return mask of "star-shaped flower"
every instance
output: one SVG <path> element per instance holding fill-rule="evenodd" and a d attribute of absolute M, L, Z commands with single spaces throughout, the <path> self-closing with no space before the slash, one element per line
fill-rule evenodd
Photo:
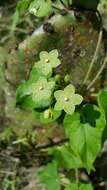
<path fill-rule="evenodd" d="M 34 102 L 35 106 L 35 108 L 43 108 L 49 106 L 51 101 L 51 96 L 55 86 L 55 82 L 53 81 L 48 82 L 46 78 L 42 77 L 40 77 L 38 81 L 34 84 L 33 83 L 32 94 L 32 98 Z"/>
<path fill-rule="evenodd" d="M 45 51 L 42 51 L 40 54 L 40 61 L 36 62 L 35 65 L 36 68 L 40 69 L 43 74 L 43 75 L 47 76 L 52 74 L 52 69 L 55 68 L 61 64 L 60 60 L 58 58 L 58 52 L 56 49 L 49 52 L 49 53 Z"/>
<path fill-rule="evenodd" d="M 56 111 L 64 110 L 66 113 L 72 115 L 75 110 L 75 106 L 80 104 L 81 103 L 83 99 L 81 95 L 77 94 L 75 94 L 75 90 L 74 86 L 70 84 L 71 85 L 67 85 L 69 86 L 65 87 L 64 92 L 63 90 L 59 90 L 54 93 L 54 95 L 57 101 L 54 108 Z"/>

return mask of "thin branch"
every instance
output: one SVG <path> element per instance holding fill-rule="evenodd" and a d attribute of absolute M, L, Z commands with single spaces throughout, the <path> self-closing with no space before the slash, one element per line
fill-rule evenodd
<path fill-rule="evenodd" d="M 56 142 L 53 142 L 53 141 L 45 145 L 41 146 L 37 146 L 36 149 L 37 150 L 43 149 L 47 149 L 47 148 L 56 146 L 61 145 L 67 142 L 68 142 L 69 139 L 67 138 L 60 140 Z"/>
<path fill-rule="evenodd" d="M 83 82 L 84 85 L 86 83 L 88 79 L 93 66 L 96 60 L 100 47 L 102 39 L 103 33 L 103 32 L 104 31 L 100 30 L 97 44 L 95 52 L 91 62 L 87 73 Z"/>
<path fill-rule="evenodd" d="M 92 81 L 88 86 L 87 89 L 90 89 L 96 81 L 103 70 L 107 63 L 107 56 L 106 54 L 103 64 L 102 63 L 101 67 L 98 72 L 94 79 Z"/>
<path fill-rule="evenodd" d="M 78 169 L 75 169 L 75 176 L 76 182 L 78 189 L 79 190 L 79 173 Z"/>

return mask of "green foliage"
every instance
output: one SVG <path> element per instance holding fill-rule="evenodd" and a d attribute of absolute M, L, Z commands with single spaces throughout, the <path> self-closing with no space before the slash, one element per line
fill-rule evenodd
<path fill-rule="evenodd" d="M 101 111 L 107 114 L 107 90 L 101 90 L 98 95 L 98 103 Z"/>
<path fill-rule="evenodd" d="M 63 126 L 64 128 L 65 136 L 68 140 L 65 145 L 59 146 L 49 149 L 49 155 L 53 156 L 54 160 L 52 163 L 47 165 L 39 174 L 40 179 L 42 183 L 44 183 L 49 190 L 53 190 L 53 188 L 60 189 L 59 175 L 56 167 L 67 169 L 65 170 L 84 168 L 89 172 L 94 169 L 94 162 L 96 158 L 100 152 L 102 143 L 102 134 L 106 124 L 107 102 L 107 94 L 106 90 L 100 91 L 98 95 L 98 105 L 94 105 L 86 104 L 82 106 L 78 106 L 75 113 L 75 106 L 81 104 L 83 97 L 75 92 L 75 88 L 72 84 L 68 84 L 70 80 L 68 74 L 65 82 L 65 76 L 62 80 L 61 76 L 52 71 L 58 67 L 61 63 L 58 57 L 58 50 L 53 50 L 49 52 L 44 51 L 40 53 L 40 60 L 35 63 L 29 77 L 28 81 L 18 87 L 16 95 L 16 103 L 34 110 L 34 114 L 36 119 L 41 123 L 46 124 L 51 123 L 58 120 L 59 116 L 61 124 L 64 122 Z M 87 189 L 91 190 L 92 188 L 90 184 L 80 184 L 79 190 Z M 77 184 L 73 184 L 65 188 L 68 189 L 77 188 Z M 62 111 L 62 110 L 66 111 L 65 112 L 65 119 Z"/>
<path fill-rule="evenodd" d="M 54 81 L 50 81 L 48 82 L 46 78 L 42 77 L 40 77 L 37 82 L 33 82 L 31 83 L 29 82 L 25 84 L 20 87 L 19 88 L 17 91 L 17 103 L 21 103 L 21 101 L 23 101 L 22 104 L 29 107 L 29 105 L 33 108 L 44 108 L 50 105 L 51 101 L 51 97 L 53 89 L 54 89 L 55 83 Z M 29 103 L 31 104 L 26 104 Z"/>
<path fill-rule="evenodd" d="M 91 184 L 87 183 L 86 184 L 84 183 L 85 184 L 81 183 L 80 186 L 80 190 L 93 190 L 93 188 Z"/>
<path fill-rule="evenodd" d="M 44 167 L 43 171 L 39 172 L 39 175 L 38 173 L 41 182 L 44 183 L 47 188 L 47 190 L 56 190 L 54 189 L 58 190 L 62 189 L 60 187 L 60 180 L 57 169 L 57 165 L 55 161 L 52 161 L 54 162 L 48 164 L 48 165 Z"/>
<path fill-rule="evenodd" d="M 35 15 L 35 16 L 42 17 L 46 16 L 50 14 L 52 10 L 52 5 L 51 7 L 52 4 L 50 0 L 35 0 L 30 4 L 29 11 L 29 12 Z"/>
<path fill-rule="evenodd" d="M 40 52 L 39 59 L 34 65 L 32 69 L 28 80 L 24 83 L 19 86 L 16 93 L 16 105 L 19 105 L 25 108 L 30 108 L 33 112 L 35 116 L 36 120 L 43 124 L 47 124 L 55 122 L 63 126 L 64 136 L 66 139 L 65 144 L 54 144 L 57 146 L 51 148 L 47 150 L 51 163 L 48 163 L 38 174 L 41 183 L 49 190 L 61 190 L 62 186 L 67 190 L 93 190 L 92 185 L 88 183 L 81 183 L 75 179 L 76 180 L 67 179 L 71 182 L 67 185 L 63 184 L 61 180 L 60 175 L 64 170 L 68 171 L 73 170 L 77 170 L 83 167 L 89 174 L 94 168 L 94 163 L 97 157 L 101 150 L 102 142 L 102 135 L 106 125 L 107 103 L 107 90 L 101 90 L 98 94 L 96 105 L 85 104 L 81 105 L 83 97 L 76 92 L 75 87 L 71 84 L 72 82 L 70 77 L 67 73 L 64 78 L 58 74 L 56 68 L 61 66 L 61 62 L 58 56 L 58 52 L 56 49 L 49 52 L 44 51 Z M 48 0 L 41 0 L 27 1 L 24 5 L 24 0 L 22 2 L 20 1 L 18 5 L 14 16 L 13 23 L 13 28 L 15 28 L 18 22 L 20 15 L 24 13 L 28 8 L 30 13 L 38 17 L 44 17 L 48 16 L 56 10 L 54 8 L 58 9 L 62 9 L 69 10 L 69 2 L 75 7 L 79 7 L 79 8 L 96 10 L 99 0 L 91 0 L 86 2 L 85 0 L 75 0 L 71 1 L 61 0 L 63 1 L 58 0 L 54 1 Z M 20 143 L 20 138 L 19 140 L 14 143 Z M 52 139 L 52 145 L 55 143 Z"/>
<path fill-rule="evenodd" d="M 103 114 L 101 110 L 98 106 L 91 104 L 85 104 L 82 108 L 82 122 L 84 123 L 88 123 L 92 126 L 98 128 L 102 130 L 104 130 L 105 124 L 106 126 L 106 121 L 105 114 Z"/>
<path fill-rule="evenodd" d="M 73 169 L 80 168 L 84 167 L 83 163 L 81 159 L 76 152 L 73 151 L 69 145 L 70 144 L 64 145 L 60 147 L 54 148 L 54 150 L 50 153 L 54 155 L 54 159 L 55 159 L 59 167 L 64 168 L 68 170 Z"/>
<path fill-rule="evenodd" d="M 101 150 L 102 142 L 102 135 L 106 130 L 107 106 L 107 90 L 101 90 L 98 94 L 95 104 L 86 104 L 82 96 L 77 93 L 82 93 L 72 85 L 72 81 L 68 73 L 64 77 L 60 75 L 57 68 L 62 66 L 59 57 L 58 52 L 56 49 L 49 52 L 43 51 L 40 53 L 39 60 L 34 65 L 29 75 L 29 79 L 18 87 L 16 94 L 16 105 L 32 110 L 31 113 L 40 124 L 45 124 L 36 126 L 33 122 L 30 121 L 29 113 L 26 112 L 27 122 L 23 119 L 23 112 L 18 116 L 21 126 L 26 126 L 27 129 L 24 136 L 21 131 L 22 138 L 16 136 L 10 127 L 6 128 L 0 136 L 1 140 L 0 143 L 5 147 L 10 142 L 14 148 L 18 146 L 18 152 L 15 150 L 15 156 L 22 157 L 26 151 L 29 154 L 31 150 L 31 154 L 27 159 L 28 161 L 31 155 L 40 159 L 40 162 L 47 163 L 43 168 L 41 167 L 38 176 L 41 183 L 49 190 L 62 190 L 60 189 L 69 190 L 93 190 L 92 184 L 86 183 L 81 183 L 78 176 L 75 177 L 75 172 L 81 171 L 81 167 L 90 173 L 94 168 L 94 163 Z M 11 30 L 14 31 L 17 25 L 21 23 L 20 17 L 24 17 L 24 22 L 28 11 L 38 17 L 47 17 L 54 13 L 60 12 L 60 10 L 65 10 L 65 13 L 70 12 L 71 5 L 83 9 L 90 9 L 96 11 L 99 0 L 92 0 L 88 1 L 82 0 L 58 0 L 54 1 L 50 0 L 19 0 L 16 9 L 16 11 L 13 16 L 13 24 Z M 3 185 L 4 189 L 15 189 L 18 183 L 20 189 L 20 180 L 18 180 L 16 176 L 17 172 L 15 174 L 16 178 L 8 177 L 4 180 Z M 53 132 L 54 126 L 56 130 L 62 130 L 60 135 L 56 134 L 52 134 L 51 139 L 48 135 L 48 128 Z M 29 129 L 29 121 L 32 126 L 40 128 L 34 133 Z M 44 135 L 49 141 L 49 145 L 44 143 L 43 145 L 38 143 L 44 142 Z M 22 149 L 21 156 L 19 154 L 20 147 Z M 38 139 L 38 132 L 42 130 Z M 9 117 L 5 123 L 8 124 Z M 71 172 L 73 172 L 73 178 L 72 180 Z M 36 20 L 39 20 L 38 18 L 32 17 Z M 15 170 L 18 168 L 15 164 Z M 17 115 L 18 107 L 15 114 Z M 106 29 L 106 25 L 102 26 Z M 43 142 L 41 134 L 43 134 Z M 21 160 L 24 164 L 24 159 Z M 6 113 L 8 110 L 6 106 Z M 2 124 L 4 121 L 0 120 Z M 59 21 L 56 27 L 59 25 Z M 61 178 L 63 175 L 64 179 Z M 43 19 L 39 21 L 43 21 Z"/>
<path fill-rule="evenodd" d="M 62 90 L 54 91 L 58 88 L 56 80 L 57 74 L 56 76 L 53 72 L 53 68 L 54 69 L 60 65 L 61 63 L 58 57 L 58 52 L 57 50 L 53 50 L 49 52 L 50 53 L 44 51 L 40 53 L 40 61 L 36 62 L 30 74 L 29 80 L 23 84 L 18 87 L 16 94 L 16 104 L 22 105 L 25 107 L 29 107 L 32 109 L 36 109 L 37 112 L 39 108 L 39 110 L 38 114 L 36 111 L 37 118 L 39 118 L 40 122 L 44 123 L 51 122 L 58 118 L 61 114 L 61 110 L 65 109 L 63 110 L 68 113 L 71 114 L 73 113 L 75 109 L 75 105 L 76 105 L 80 104 L 83 98 L 79 95 L 75 93 L 75 89 L 73 85 L 68 85 L 64 90 L 63 92 Z M 54 95 L 57 100 L 57 101 L 56 105 L 55 102 Z M 44 113 L 40 111 L 45 108 Z M 65 98 L 69 98 L 69 101 L 66 101 Z M 60 105 L 60 110 L 58 107 L 59 103 Z M 62 87 L 60 86 L 59 86 L 60 89 Z M 55 108 L 54 106 L 55 103 Z"/>
<path fill-rule="evenodd" d="M 78 185 L 76 183 L 74 183 L 70 184 L 67 188 L 66 186 L 65 190 L 93 190 L 93 188 L 91 184 L 87 183 L 80 183 L 78 188 Z"/>
<path fill-rule="evenodd" d="M 75 183 L 70 184 L 67 188 L 66 186 L 65 190 L 78 190 L 78 185 Z"/>
<path fill-rule="evenodd" d="M 100 130 L 96 128 L 94 128 L 89 124 L 88 123 L 82 124 L 80 121 L 79 116 L 76 112 L 73 116 L 69 116 L 67 115 L 64 120 L 64 125 L 66 136 L 69 138 L 70 142 L 71 149 L 80 157 L 83 162 L 85 168 L 90 172 L 91 169 L 93 169 L 93 162 L 95 161 L 96 157 L 98 154 L 101 148 L 101 139 L 102 135 Z M 93 145 L 94 143 L 94 147 Z"/>
<path fill-rule="evenodd" d="M 92 0 L 88 1 L 82 0 L 61 0 L 63 1 L 58 0 L 54 1 L 50 0 L 20 0 L 17 4 L 16 10 L 14 14 L 12 19 L 13 21 L 11 29 L 13 33 L 17 25 L 20 21 L 21 16 L 27 12 L 29 9 L 29 12 L 37 17 L 45 17 L 50 15 L 57 10 L 63 10 L 61 9 L 67 10 L 67 9 L 69 10 L 71 5 L 75 6 L 73 7 L 78 7 L 80 8 L 96 10 L 99 2 L 101 0 Z"/>
<path fill-rule="evenodd" d="M 20 21 L 20 16 L 26 12 L 27 11 L 31 0 L 20 0 L 17 4 L 16 10 L 12 18 L 13 21 L 12 24 L 11 30 L 14 31 L 17 25 Z"/>

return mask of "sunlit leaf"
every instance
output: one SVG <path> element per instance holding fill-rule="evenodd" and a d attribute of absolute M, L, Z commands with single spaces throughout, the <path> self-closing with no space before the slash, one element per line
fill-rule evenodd
<path fill-rule="evenodd" d="M 29 12 L 35 15 L 35 16 L 42 17 L 46 16 L 51 12 L 52 8 L 51 6 L 52 4 L 50 0 L 35 0 L 30 4 L 29 11 Z"/>
<path fill-rule="evenodd" d="M 55 86 L 55 82 L 54 81 L 50 81 L 48 82 L 45 78 L 40 76 L 38 80 L 37 79 L 38 77 L 33 78 L 33 75 L 28 81 L 18 87 L 16 94 L 16 104 L 21 104 L 26 107 L 37 108 L 43 108 L 49 106 L 51 102 L 51 96 Z"/>
<path fill-rule="evenodd" d="M 81 159 L 78 155 L 79 154 L 76 154 L 67 144 L 66 146 L 62 146 L 54 149 L 53 153 L 54 157 L 57 162 L 59 167 L 62 167 L 66 169 L 70 169 L 81 168 L 83 167 L 83 163 Z"/>
<path fill-rule="evenodd" d="M 74 183 L 73 183 L 69 185 L 67 185 L 69 186 L 64 189 L 67 190 L 93 190 L 93 188 L 91 184 L 89 183 L 80 183 L 78 187 L 78 184 Z"/>
<path fill-rule="evenodd" d="M 107 114 L 107 90 L 101 90 L 98 95 L 98 103 L 100 108 L 103 112 Z"/>
<path fill-rule="evenodd" d="M 87 170 L 90 171 L 92 168 L 93 170 L 93 163 L 95 160 L 101 148 L 101 140 L 102 134 L 100 129 L 94 128 L 90 125 L 88 123 L 82 124 L 77 117 L 77 114 L 73 114 L 72 116 L 66 116 L 64 122 L 64 126 L 66 135 L 70 140 L 71 148 L 82 160 Z M 77 122 L 76 119 L 76 117 L 77 118 Z"/>

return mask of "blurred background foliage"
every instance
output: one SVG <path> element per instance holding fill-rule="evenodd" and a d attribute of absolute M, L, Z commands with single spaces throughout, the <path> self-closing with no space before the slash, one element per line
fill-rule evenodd
<path fill-rule="evenodd" d="M 39 152 L 35 155 L 34 148 L 36 143 L 40 144 L 48 143 L 50 139 L 58 139 L 64 135 L 60 125 L 58 127 L 56 123 L 47 125 L 43 128 L 42 125 L 35 121 L 35 116 L 33 112 L 15 107 L 15 95 L 17 86 L 27 79 L 31 68 L 33 64 L 38 58 L 39 52 L 43 50 L 51 50 L 57 47 L 62 63 L 62 67 L 57 72 L 65 75 L 69 70 L 72 80 L 76 87 L 80 86 L 84 78 L 96 47 L 97 41 L 99 34 L 99 22 L 95 14 L 91 14 L 88 10 L 84 13 L 80 11 L 70 15 L 69 13 L 63 17 L 60 12 L 55 15 L 48 18 L 38 18 L 23 9 L 23 10 L 18 17 L 16 5 L 20 1 L 14 0 L 0 0 L 0 190 L 33 190 L 36 185 L 36 189 L 41 189 L 41 186 L 36 179 L 35 174 L 38 169 L 38 165 L 47 162 L 48 157 L 45 158 L 45 155 L 41 156 Z M 107 0 L 101 0 L 98 6 L 102 19 L 104 32 L 104 36 L 98 56 L 98 62 L 94 65 L 88 84 L 96 74 L 107 50 Z M 105 189 L 107 173 L 104 171 L 107 166 L 106 161 L 105 161 L 107 157 L 104 155 L 101 166 L 96 167 L 97 173 L 91 174 L 90 178 L 92 177 L 95 184 L 104 183 L 100 189 Z M 96 93 L 100 87 L 107 87 L 107 73 L 105 68 L 102 75 L 101 75 L 93 87 L 91 88 L 89 93 Z M 73 1 L 74 5 L 87 8 L 96 8 L 99 1 L 89 1 L 81 0 L 80 5 L 78 0 L 77 1 Z M 52 23 L 55 32 L 51 32 L 43 29 L 44 23 L 48 22 Z M 86 94 L 86 101 L 90 102 L 94 102 L 94 97 Z"/>

